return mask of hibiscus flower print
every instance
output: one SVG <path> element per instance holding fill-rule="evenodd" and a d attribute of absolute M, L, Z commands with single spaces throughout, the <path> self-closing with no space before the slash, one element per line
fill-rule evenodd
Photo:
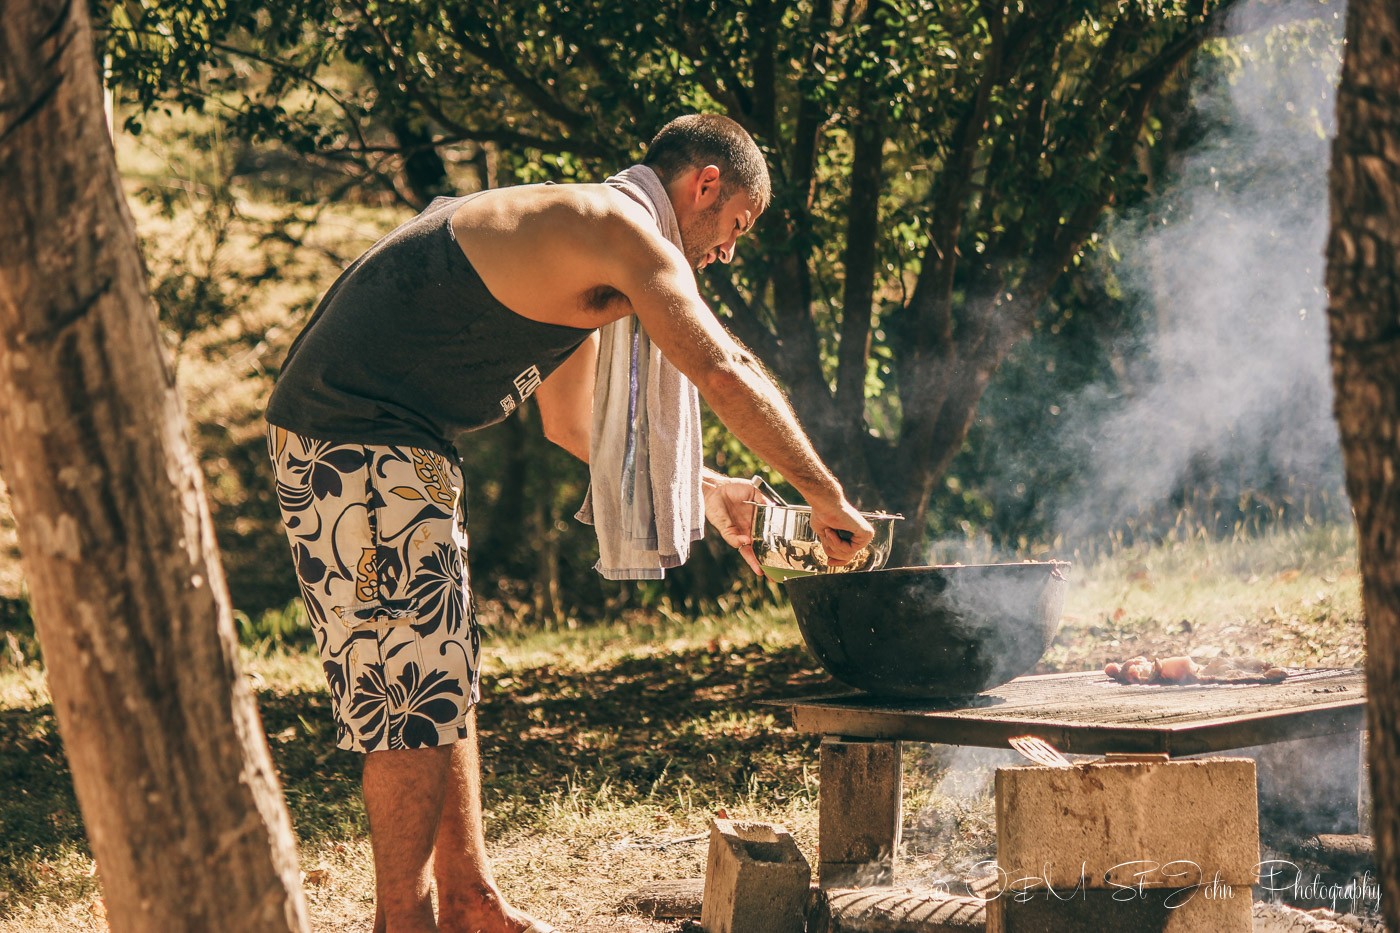
<path fill-rule="evenodd" d="M 349 699 L 349 718 L 362 745 L 367 748 L 380 748 L 389 724 L 388 691 L 384 673 L 384 665 L 380 662 L 370 662 L 359 667 L 360 672 L 351 687 Z M 394 747 L 392 734 L 389 747 Z"/>
<path fill-rule="evenodd" d="M 338 445 L 325 441 L 311 441 L 307 446 L 304 459 L 288 456 L 289 473 L 304 473 L 313 496 L 319 499 L 328 496 L 339 497 L 344 490 L 344 478 L 353 475 L 366 467 L 367 458 L 364 447 L 359 445 Z"/>
<path fill-rule="evenodd" d="M 429 554 L 423 556 L 410 579 L 409 596 L 418 607 L 418 616 L 426 621 L 417 627 L 420 634 L 427 634 L 440 629 L 447 634 L 455 634 L 464 622 L 465 596 L 461 582 L 463 575 L 460 550 L 453 544 L 438 543 Z"/>
<path fill-rule="evenodd" d="M 442 456 L 431 451 L 412 447 L 411 451 L 417 476 L 421 482 L 426 493 L 433 501 L 450 508 L 455 504 L 455 493 L 445 476 L 446 470 L 446 461 Z"/>
<path fill-rule="evenodd" d="M 388 698 L 391 708 L 395 710 L 390 739 L 391 747 L 412 748 L 435 746 L 439 743 L 439 732 L 442 727 L 455 726 L 461 716 L 463 693 L 462 685 L 444 671 L 434 669 L 424 678 L 418 664 L 410 662 L 404 666 L 396 682 L 388 686 Z"/>

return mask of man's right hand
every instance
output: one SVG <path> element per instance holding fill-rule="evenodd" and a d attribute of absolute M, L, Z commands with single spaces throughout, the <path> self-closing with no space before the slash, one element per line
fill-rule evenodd
<path fill-rule="evenodd" d="M 819 539 L 831 565 L 840 566 L 850 561 L 874 539 L 874 527 L 842 496 L 832 506 L 821 506 L 812 502 L 812 529 Z"/>

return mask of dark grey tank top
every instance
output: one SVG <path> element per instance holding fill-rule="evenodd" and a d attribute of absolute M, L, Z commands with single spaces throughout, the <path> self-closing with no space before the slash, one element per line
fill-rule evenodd
<path fill-rule="evenodd" d="M 335 281 L 290 349 L 265 414 L 270 423 L 316 439 L 348 443 L 416 446 L 454 456 L 457 435 L 498 422 L 514 411 L 593 331 L 533 321 L 513 312 L 493 297 L 453 237 L 450 220 L 463 198 L 436 198 L 425 211 L 381 239 Z"/>

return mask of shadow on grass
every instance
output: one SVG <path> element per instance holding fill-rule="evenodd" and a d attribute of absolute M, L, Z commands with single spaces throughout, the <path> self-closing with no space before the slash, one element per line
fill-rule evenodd
<path fill-rule="evenodd" d="M 700 806 L 720 806 L 758 791 L 776 802 L 803 791 L 803 767 L 816 764 L 816 738 L 793 734 L 785 712 L 757 703 L 835 688 L 800 646 L 752 645 L 630 657 L 592 671 L 552 665 L 485 675 L 479 715 L 489 830 L 494 833 L 531 820 L 560 793 L 576 793 L 586 801 L 606 790 L 612 800 L 622 803 L 650 800 L 673 806 L 681 796 Z M 0 890 L 12 894 L 0 906 L 31 900 L 39 888 L 49 897 L 76 896 L 91 885 L 90 878 L 54 878 L 65 858 L 88 849 L 51 707 L 0 709 Z M 325 691 L 264 692 L 258 694 L 259 708 L 300 842 L 309 845 L 363 835 L 366 828 L 359 793 L 360 755 L 337 750 Z"/>
<path fill-rule="evenodd" d="M 815 748 L 816 741 L 794 735 L 783 711 L 757 703 L 833 687 L 799 646 L 772 647 L 755 644 L 721 651 L 701 650 L 630 658 L 588 673 L 546 665 L 486 684 L 480 715 L 484 767 L 488 773 L 487 798 L 513 792 L 527 797 L 571 782 L 586 789 L 608 782 L 624 795 L 655 796 L 674 786 L 694 787 L 702 796 L 722 800 L 755 787 L 789 788 L 801 784 L 802 755 Z"/>

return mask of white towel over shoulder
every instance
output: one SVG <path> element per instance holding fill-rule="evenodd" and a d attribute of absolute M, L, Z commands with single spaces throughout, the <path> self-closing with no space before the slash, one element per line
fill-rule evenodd
<path fill-rule="evenodd" d="M 590 488 L 577 517 L 596 526 L 600 557 L 594 568 L 608 580 L 658 579 L 688 558 L 692 543 L 703 535 L 702 438 L 698 390 L 655 347 L 633 314 L 601 328 L 590 444 Z M 678 223 L 664 185 L 650 167 L 635 165 L 605 181 L 646 207 L 661 231 L 678 248 L 682 246 Z"/>

